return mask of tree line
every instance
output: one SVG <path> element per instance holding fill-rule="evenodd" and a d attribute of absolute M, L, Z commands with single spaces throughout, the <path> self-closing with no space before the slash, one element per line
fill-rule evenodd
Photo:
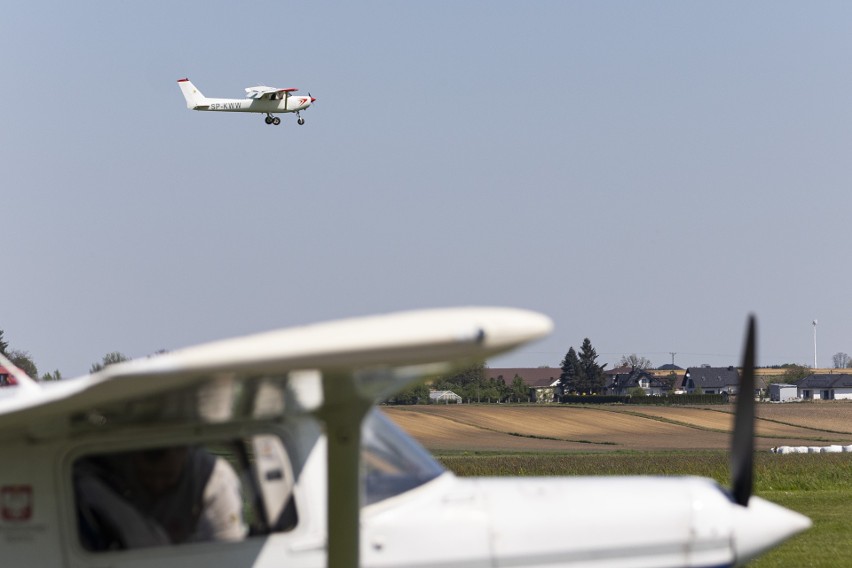
<path fill-rule="evenodd" d="M 451 391 L 460 396 L 466 402 L 525 402 L 529 400 L 529 389 L 522 377 L 516 375 L 508 385 L 502 377 L 493 378 L 486 378 L 484 363 L 479 362 L 450 375 L 437 378 L 430 383 L 419 383 L 410 387 L 395 395 L 386 401 L 391 404 L 428 404 L 430 400 L 429 396 L 430 390 L 443 391 Z"/>
<path fill-rule="evenodd" d="M 834 368 L 838 369 L 847 368 L 852 368 L 852 359 L 847 353 L 843 352 L 839 352 L 834 354 L 832 359 L 833 361 Z"/>
<path fill-rule="evenodd" d="M 522 377 L 516 374 L 508 384 L 503 377 L 486 378 L 485 365 L 481 362 L 450 375 L 434 379 L 431 384 L 419 383 L 395 395 L 386 401 L 391 404 L 428 404 L 430 390 L 449 390 L 462 397 L 464 402 L 530 402 L 530 389 Z M 559 385 L 563 393 L 588 394 L 600 392 L 604 386 L 606 364 L 601 365 L 597 363 L 598 355 L 588 338 L 584 338 L 579 353 L 571 346 L 562 361 Z M 622 357 L 621 364 L 628 364 L 638 368 L 647 368 L 651 366 L 651 362 L 634 354 Z"/>
<path fill-rule="evenodd" d="M 0 329 L 0 353 L 4 356 L 16 367 L 32 378 L 43 381 L 52 381 L 61 380 L 63 377 L 59 369 L 39 375 L 38 368 L 33 357 L 28 350 L 17 348 L 10 348 L 8 341 L 5 338 L 4 330 Z M 89 373 L 93 373 L 99 371 L 109 365 L 129 360 L 131 359 L 119 351 L 113 351 L 103 356 L 100 361 L 93 363 L 90 367 Z"/>
<path fill-rule="evenodd" d="M 449 390 L 461 396 L 464 402 L 530 402 L 530 389 L 522 377 L 516 375 L 509 384 L 499 377 L 486 379 L 485 367 L 482 362 L 449 376 L 438 378 L 430 384 L 419 383 L 405 390 L 386 401 L 392 404 L 429 404 L 429 390 Z M 604 392 L 606 376 L 604 372 L 608 364 L 598 364 L 598 355 L 589 338 L 584 339 L 578 352 L 572 345 L 561 361 L 557 392 L 562 395 L 595 395 Z M 787 363 L 773 367 L 783 369 L 783 374 L 775 379 L 779 382 L 793 382 L 813 372 L 810 368 L 797 364 Z M 653 369 L 651 360 L 633 353 L 621 357 L 616 367 L 629 367 L 633 369 Z M 676 378 L 674 374 L 668 377 L 659 377 L 660 381 L 667 382 L 671 389 Z M 842 361 L 852 369 L 852 361 L 848 357 Z M 644 395 L 646 391 L 637 387 L 635 395 Z"/>
<path fill-rule="evenodd" d="M 449 390 L 459 395 L 467 402 L 527 402 L 530 397 L 529 388 L 523 378 L 516 374 L 508 384 L 502 377 L 486 378 L 484 362 L 480 362 L 448 376 L 437 378 L 430 384 L 419 383 L 395 395 L 389 402 L 400 404 L 428 403 L 430 390 Z M 597 363 L 598 356 L 589 338 L 584 338 L 578 353 L 571 345 L 560 363 L 559 389 L 565 394 L 595 394 L 601 392 L 605 384 L 604 371 L 607 365 Z M 63 376 L 58 369 L 40 375 L 33 356 L 25 349 L 11 348 L 5 337 L 4 330 L 0 329 L 0 353 L 29 376 L 44 381 L 62 380 Z M 782 382 L 793 382 L 811 373 L 810 367 L 792 363 L 770 366 L 784 370 L 783 376 L 776 379 Z M 130 360 L 128 356 L 118 351 L 111 351 L 90 366 L 89 373 L 95 373 L 112 364 Z M 639 369 L 650 369 L 654 367 L 650 360 L 635 353 L 621 357 L 617 365 Z M 833 355 L 834 369 L 852 368 L 852 357 L 842 351 Z"/>
<path fill-rule="evenodd" d="M 4 356 L 16 367 L 31 377 L 45 381 L 60 380 L 62 377 L 58 369 L 51 373 L 46 373 L 40 377 L 39 376 L 37 367 L 31 355 L 28 351 L 19 348 L 11 349 L 5 337 L 4 331 L 0 329 L 0 353 Z"/>

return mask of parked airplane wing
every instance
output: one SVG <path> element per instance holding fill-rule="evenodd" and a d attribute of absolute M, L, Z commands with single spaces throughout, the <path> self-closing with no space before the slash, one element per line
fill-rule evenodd
<path fill-rule="evenodd" d="M 367 405 L 385 398 L 429 373 L 446 372 L 454 365 L 461 365 L 500 353 L 547 334 L 553 325 L 547 317 L 533 312 L 503 308 L 458 308 L 407 312 L 322 323 L 225 340 L 114 365 L 87 377 L 43 384 L 41 389 L 6 388 L 0 398 L 0 430 L 6 433 L 74 427 L 75 421 L 95 420 L 116 421 L 159 419 L 218 421 L 252 416 L 265 418 L 288 411 L 317 411 L 345 393 Z"/>

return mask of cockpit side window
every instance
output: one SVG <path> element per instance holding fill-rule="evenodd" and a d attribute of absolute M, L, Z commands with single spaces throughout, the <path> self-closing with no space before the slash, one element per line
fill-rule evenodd
<path fill-rule="evenodd" d="M 78 535 L 84 549 L 95 552 L 217 541 L 239 541 L 252 536 L 293 529 L 297 520 L 293 491 L 293 480 L 286 452 L 281 439 L 274 435 L 259 435 L 246 440 L 227 440 L 206 442 L 201 444 L 148 447 L 108 453 L 90 453 L 75 459 L 72 468 Z"/>
<path fill-rule="evenodd" d="M 369 505 L 417 487 L 441 475 L 445 471 L 430 454 L 388 419 L 379 411 L 374 409 L 365 419 L 362 429 L 362 464 L 365 482 L 365 504 Z"/>

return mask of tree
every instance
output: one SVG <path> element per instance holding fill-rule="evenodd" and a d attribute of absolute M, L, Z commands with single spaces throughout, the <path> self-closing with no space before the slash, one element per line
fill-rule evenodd
<path fill-rule="evenodd" d="M 507 400 L 511 395 L 511 389 L 506 384 L 505 379 L 501 376 L 495 378 L 493 377 L 488 379 L 487 383 L 488 397 L 490 403 L 493 398 L 500 402 Z"/>
<path fill-rule="evenodd" d="M 570 347 L 562 361 L 561 366 L 562 371 L 560 375 L 559 384 L 564 395 L 570 392 L 576 392 L 579 388 L 582 372 L 580 360 L 577 355 L 573 347 Z"/>
<path fill-rule="evenodd" d="M 632 397 L 643 397 L 647 396 L 647 394 L 645 390 L 640 387 L 637 386 L 632 388 L 628 391 L 628 395 Z"/>
<path fill-rule="evenodd" d="M 838 352 L 833 355 L 834 368 L 838 369 L 842 368 L 846 368 L 850 366 L 850 359 L 849 355 L 844 352 Z"/>
<path fill-rule="evenodd" d="M 667 375 L 658 377 L 658 379 L 665 384 L 665 391 L 672 391 L 675 385 L 680 379 L 674 371 L 672 371 Z"/>
<path fill-rule="evenodd" d="M 415 384 L 391 397 L 388 402 L 392 404 L 408 405 L 415 404 L 427 404 L 429 401 L 429 387 L 424 383 L 419 382 Z"/>
<path fill-rule="evenodd" d="M 789 363 L 780 366 L 785 369 L 782 380 L 786 383 L 793 383 L 811 374 L 811 368 L 802 365 Z"/>
<path fill-rule="evenodd" d="M 581 372 L 581 378 L 580 391 L 592 393 L 597 392 L 603 387 L 604 381 L 603 371 L 606 365 L 598 365 L 596 361 L 598 356 L 589 339 L 585 338 L 580 350 L 579 357 Z"/>
<path fill-rule="evenodd" d="M 38 373 L 37 368 L 29 352 L 21 350 L 14 349 L 9 351 L 5 354 L 9 360 L 31 378 L 38 378 Z"/>
<path fill-rule="evenodd" d="M 53 374 L 49 372 L 42 375 L 40 381 L 57 381 L 62 380 L 62 376 L 59 370 L 54 370 Z"/>
<path fill-rule="evenodd" d="M 511 386 L 512 397 L 518 402 L 529 399 L 529 388 L 524 381 L 522 377 L 516 374 L 513 379 Z"/>
<path fill-rule="evenodd" d="M 623 367 L 631 367 L 637 369 L 651 369 L 653 366 L 652 362 L 648 359 L 637 355 L 634 353 L 629 355 L 623 355 L 619 361 L 618 366 Z"/>
<path fill-rule="evenodd" d="M 130 358 L 119 352 L 115 351 L 105 354 L 100 363 L 93 363 L 90 368 L 90 373 L 95 373 L 102 370 L 110 365 L 130 360 Z"/>
<path fill-rule="evenodd" d="M 436 390 L 451 390 L 457 394 L 468 400 L 479 401 L 483 399 L 488 399 L 490 394 L 485 383 L 484 376 L 484 362 L 479 362 L 459 371 L 453 375 L 439 379 L 433 386 Z"/>
<path fill-rule="evenodd" d="M 5 340 L 4 338 L 4 334 L 3 330 L 0 330 L 0 353 L 8 358 L 8 354 L 7 352 L 8 348 L 8 344 Z"/>

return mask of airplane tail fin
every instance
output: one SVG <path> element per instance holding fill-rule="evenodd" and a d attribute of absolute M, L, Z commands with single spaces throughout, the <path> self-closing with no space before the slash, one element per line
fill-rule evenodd
<path fill-rule="evenodd" d="M 187 107 L 190 109 L 195 109 L 207 106 L 206 98 L 194 85 L 187 77 L 182 79 L 178 80 L 179 85 L 187 103 Z"/>

